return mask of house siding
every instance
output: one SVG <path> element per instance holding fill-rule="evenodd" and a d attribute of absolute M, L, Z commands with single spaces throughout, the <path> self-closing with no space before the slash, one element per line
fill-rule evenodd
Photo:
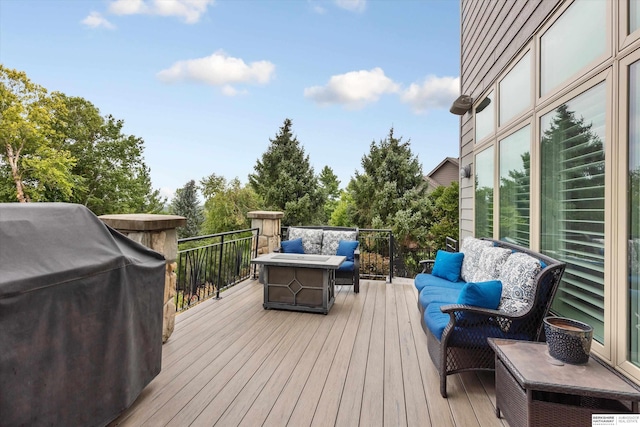
<path fill-rule="evenodd" d="M 556 0 L 461 0 L 461 93 L 477 99 L 485 94 L 487 88 L 491 88 L 512 59 L 529 43 L 536 31 L 563 1 Z M 473 200 L 474 194 L 473 179 L 463 179 L 460 183 L 460 238 L 474 234 L 474 223 Z M 474 133 L 473 113 L 468 113 L 461 117 L 460 126 L 460 167 L 471 164 L 474 173 L 473 163 Z"/>

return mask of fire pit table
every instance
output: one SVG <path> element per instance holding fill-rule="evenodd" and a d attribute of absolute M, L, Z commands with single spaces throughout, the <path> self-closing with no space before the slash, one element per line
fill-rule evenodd
<path fill-rule="evenodd" d="M 345 260 L 344 256 L 277 253 L 271 253 L 250 260 L 253 264 L 262 265 L 260 280 L 264 287 L 264 301 L 263 306 L 266 310 L 271 308 L 320 313 L 327 314 L 334 303 L 335 295 L 335 272 Z"/>

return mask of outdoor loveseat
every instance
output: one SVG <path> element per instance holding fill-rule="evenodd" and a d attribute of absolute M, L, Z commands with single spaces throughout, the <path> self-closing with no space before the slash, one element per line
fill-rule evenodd
<path fill-rule="evenodd" d="M 543 319 L 547 314 L 565 268 L 565 264 L 541 254 L 519 246 L 501 241 L 468 237 L 462 241 L 460 252 L 439 251 L 434 261 L 423 261 L 423 272 L 416 276 L 414 282 L 419 294 L 418 305 L 422 318 L 421 323 L 427 337 L 429 355 L 439 372 L 441 396 L 446 397 L 446 375 L 471 370 L 494 370 L 494 354 L 487 342 L 488 337 L 533 341 L 544 340 Z"/>
<path fill-rule="evenodd" d="M 335 285 L 352 285 L 355 293 L 359 293 L 359 283 L 360 253 L 358 249 L 358 228 L 319 226 L 310 227 L 304 226 L 298 227 L 289 227 L 287 231 L 287 239 L 283 239 L 279 252 L 287 252 L 294 251 L 299 253 L 323 255 L 343 255 L 347 258 L 336 272 Z M 302 248 L 296 239 L 301 239 Z"/>

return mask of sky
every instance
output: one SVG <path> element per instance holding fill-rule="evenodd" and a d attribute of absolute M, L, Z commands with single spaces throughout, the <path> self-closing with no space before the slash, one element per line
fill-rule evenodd
<path fill-rule="evenodd" d="M 447 157 L 459 156 L 459 117 L 447 111 L 459 93 L 460 41 L 459 0 L 35 0 L 0 0 L 0 64 L 25 72 L 30 80 L 50 90 L 81 97 L 93 103 L 103 116 L 110 115 L 125 122 L 123 132 L 144 139 L 144 159 L 151 172 L 152 185 L 168 198 L 192 179 L 197 182 L 212 173 L 245 183 L 287 117 L 292 121 L 292 129 L 316 173 L 329 165 L 345 188 L 356 171 L 362 172 L 361 158 L 369 153 L 371 142 L 380 143 L 393 127 L 395 136 L 408 143 L 427 174 Z"/>

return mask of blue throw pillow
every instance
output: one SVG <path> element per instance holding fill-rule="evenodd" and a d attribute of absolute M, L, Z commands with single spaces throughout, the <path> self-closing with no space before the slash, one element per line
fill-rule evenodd
<path fill-rule="evenodd" d="M 502 291 L 502 282 L 498 280 L 493 280 L 491 281 L 474 283 L 470 282 L 464 285 L 458 297 L 457 304 L 461 304 L 475 306 L 490 309 L 497 309 L 500 303 Z"/>
<path fill-rule="evenodd" d="M 304 251 L 302 243 L 302 238 L 299 238 L 291 240 L 283 241 L 282 240 L 281 245 L 284 253 L 304 254 Z"/>
<path fill-rule="evenodd" d="M 464 254 L 460 252 L 455 252 L 455 253 L 438 250 L 432 272 L 432 275 L 448 280 L 452 282 L 456 282 L 459 280 L 463 261 Z"/>
<path fill-rule="evenodd" d="M 347 261 L 354 261 L 354 253 L 359 244 L 358 240 L 340 240 L 337 248 L 336 255 L 341 256 L 345 256 Z"/>

